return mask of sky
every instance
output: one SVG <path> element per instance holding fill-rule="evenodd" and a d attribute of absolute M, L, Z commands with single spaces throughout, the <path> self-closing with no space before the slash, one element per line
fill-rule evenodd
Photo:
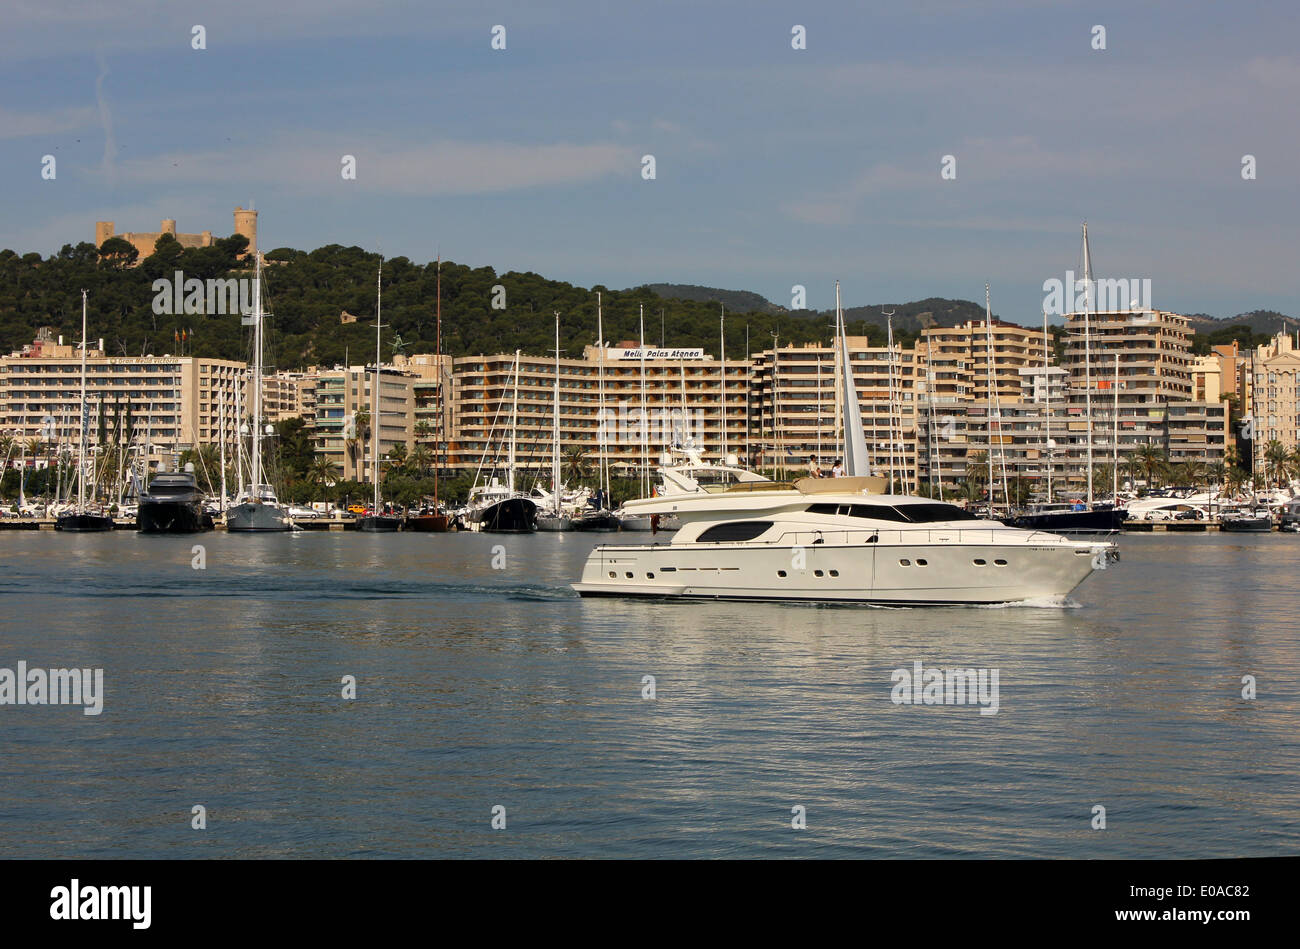
<path fill-rule="evenodd" d="M 802 285 L 809 308 L 831 308 L 838 279 L 846 306 L 946 297 L 981 301 L 988 282 L 995 314 L 1023 324 L 1040 321 L 1046 281 L 1081 269 L 1080 223 L 1088 221 L 1094 276 L 1150 279 L 1155 307 L 1223 317 L 1262 308 L 1300 315 L 1296 265 L 1300 156 L 1300 19 L 1286 3 L 1086 2 L 915 0 L 903 3 L 534 1 L 452 4 L 367 0 L 118 0 L 110 5 L 58 0 L 6 0 L 0 60 L 0 248 L 48 253 L 93 237 L 95 220 L 114 220 L 118 231 L 154 231 L 168 217 L 183 232 L 231 233 L 236 205 L 258 209 L 261 249 L 347 244 L 424 263 L 436 257 L 612 289 L 664 281 L 755 291 L 786 307 Z M 343 155 L 356 157 L 356 179 L 342 177 Z M 42 178 L 44 155 L 55 157 L 55 178 Z M 794 27 L 803 26 L 807 48 L 794 49 Z M 495 26 L 504 27 L 505 49 L 492 48 Z M 194 26 L 203 26 L 206 49 L 194 49 Z M 1253 156 L 1254 178 L 1243 178 L 1244 156 Z"/>

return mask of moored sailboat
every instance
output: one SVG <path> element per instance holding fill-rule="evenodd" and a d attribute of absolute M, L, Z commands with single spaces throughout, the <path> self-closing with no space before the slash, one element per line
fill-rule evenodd
<path fill-rule="evenodd" d="M 382 263 L 381 259 L 377 284 L 376 355 L 371 392 L 371 475 L 373 483 L 373 506 L 370 513 L 357 519 L 356 530 L 364 532 L 396 532 L 401 529 L 402 521 L 400 517 L 383 513 L 380 496 L 379 447 L 382 425 L 379 393 L 381 382 L 382 304 Z"/>
<path fill-rule="evenodd" d="M 86 503 L 86 445 L 89 435 L 89 410 L 86 393 L 87 329 L 87 291 L 82 289 L 83 324 L 82 329 L 78 452 L 77 472 L 78 497 L 75 509 L 57 516 L 55 530 L 70 532 L 101 532 L 113 530 L 115 525 L 111 516 L 103 512 L 88 509 Z"/>
<path fill-rule="evenodd" d="M 253 327 L 253 348 L 254 360 L 251 379 L 252 387 L 251 448 L 250 454 L 251 482 L 226 512 L 227 531 L 239 533 L 294 531 L 295 526 L 287 509 L 280 505 L 273 486 L 265 482 L 265 468 L 262 450 L 263 342 L 263 313 L 261 295 L 261 256 L 257 254 L 254 279 L 254 312 L 240 321 Z"/>

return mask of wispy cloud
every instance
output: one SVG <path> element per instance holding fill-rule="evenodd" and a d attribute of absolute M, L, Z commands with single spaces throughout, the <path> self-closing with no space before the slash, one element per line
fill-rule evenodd
<path fill-rule="evenodd" d="M 156 186 L 204 184 L 232 179 L 253 184 L 317 192 L 355 186 L 370 192 L 398 195 L 461 195 L 488 194 L 580 182 L 618 174 L 634 179 L 639 171 L 639 152 L 610 143 L 525 145 L 516 143 L 439 141 L 421 144 L 392 143 L 370 138 L 344 138 L 329 140 L 314 135 L 311 143 L 301 140 L 273 142 L 250 153 L 237 149 L 170 153 L 121 163 L 118 174 L 125 182 L 152 183 Z M 356 159 L 356 181 L 342 179 L 342 158 L 348 154 Z"/>

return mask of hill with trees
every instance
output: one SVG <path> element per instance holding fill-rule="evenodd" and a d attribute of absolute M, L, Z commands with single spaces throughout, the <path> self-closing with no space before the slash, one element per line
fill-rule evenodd
<path fill-rule="evenodd" d="M 442 350 L 458 356 L 520 350 L 539 355 L 553 348 L 553 312 L 561 313 L 561 347 L 571 356 L 596 339 L 596 292 L 602 295 L 605 339 L 614 343 L 638 338 L 638 307 L 645 307 L 647 342 L 717 351 L 719 302 L 727 305 L 727 357 L 744 357 L 747 327 L 753 351 L 771 345 L 771 333 L 779 332 L 782 344 L 830 340 L 833 311 L 787 311 L 755 293 L 660 283 L 622 290 L 580 287 L 534 274 L 442 262 Z M 220 279 L 250 275 L 244 236 L 234 235 L 202 248 L 184 248 L 172 237 L 159 238 L 154 253 L 140 260 L 131 244 L 115 236 L 98 248 L 87 242 L 66 245 L 51 257 L 0 250 L 0 352 L 14 351 L 33 340 L 38 327 L 49 325 L 71 342 L 80 335 L 80 289 L 89 289 L 89 331 L 113 356 L 177 353 L 177 336 L 184 330 L 186 355 L 239 359 L 248 356 L 247 332 L 236 315 L 176 315 L 154 312 L 154 281 L 182 271 L 185 278 Z M 379 254 L 335 244 L 308 251 L 280 247 L 265 254 L 264 284 L 270 320 L 268 363 L 280 369 L 365 362 L 375 346 L 373 326 Z M 400 340 L 405 352 L 433 352 L 436 342 L 436 263 L 419 264 L 401 256 L 383 261 L 385 354 Z M 907 345 L 924 327 L 957 325 L 983 316 L 983 306 L 970 301 L 929 298 L 917 302 L 846 308 L 849 333 L 884 344 L 885 311 L 894 310 L 895 339 Z M 1225 320 L 1196 316 L 1197 346 L 1207 347 L 1206 339 L 1241 337 L 1240 324 L 1255 335 L 1274 332 L 1287 317 L 1269 310 Z"/>

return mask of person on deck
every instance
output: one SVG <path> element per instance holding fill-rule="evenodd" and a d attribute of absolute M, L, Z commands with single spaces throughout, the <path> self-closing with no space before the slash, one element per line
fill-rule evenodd
<path fill-rule="evenodd" d="M 831 471 L 831 478 L 839 478 L 844 477 L 844 470 L 842 461 L 838 458 L 834 464 Z"/>
<path fill-rule="evenodd" d="M 822 473 L 819 464 L 817 456 L 815 455 L 810 457 L 809 470 L 808 476 L 812 478 L 822 478 Z"/>

